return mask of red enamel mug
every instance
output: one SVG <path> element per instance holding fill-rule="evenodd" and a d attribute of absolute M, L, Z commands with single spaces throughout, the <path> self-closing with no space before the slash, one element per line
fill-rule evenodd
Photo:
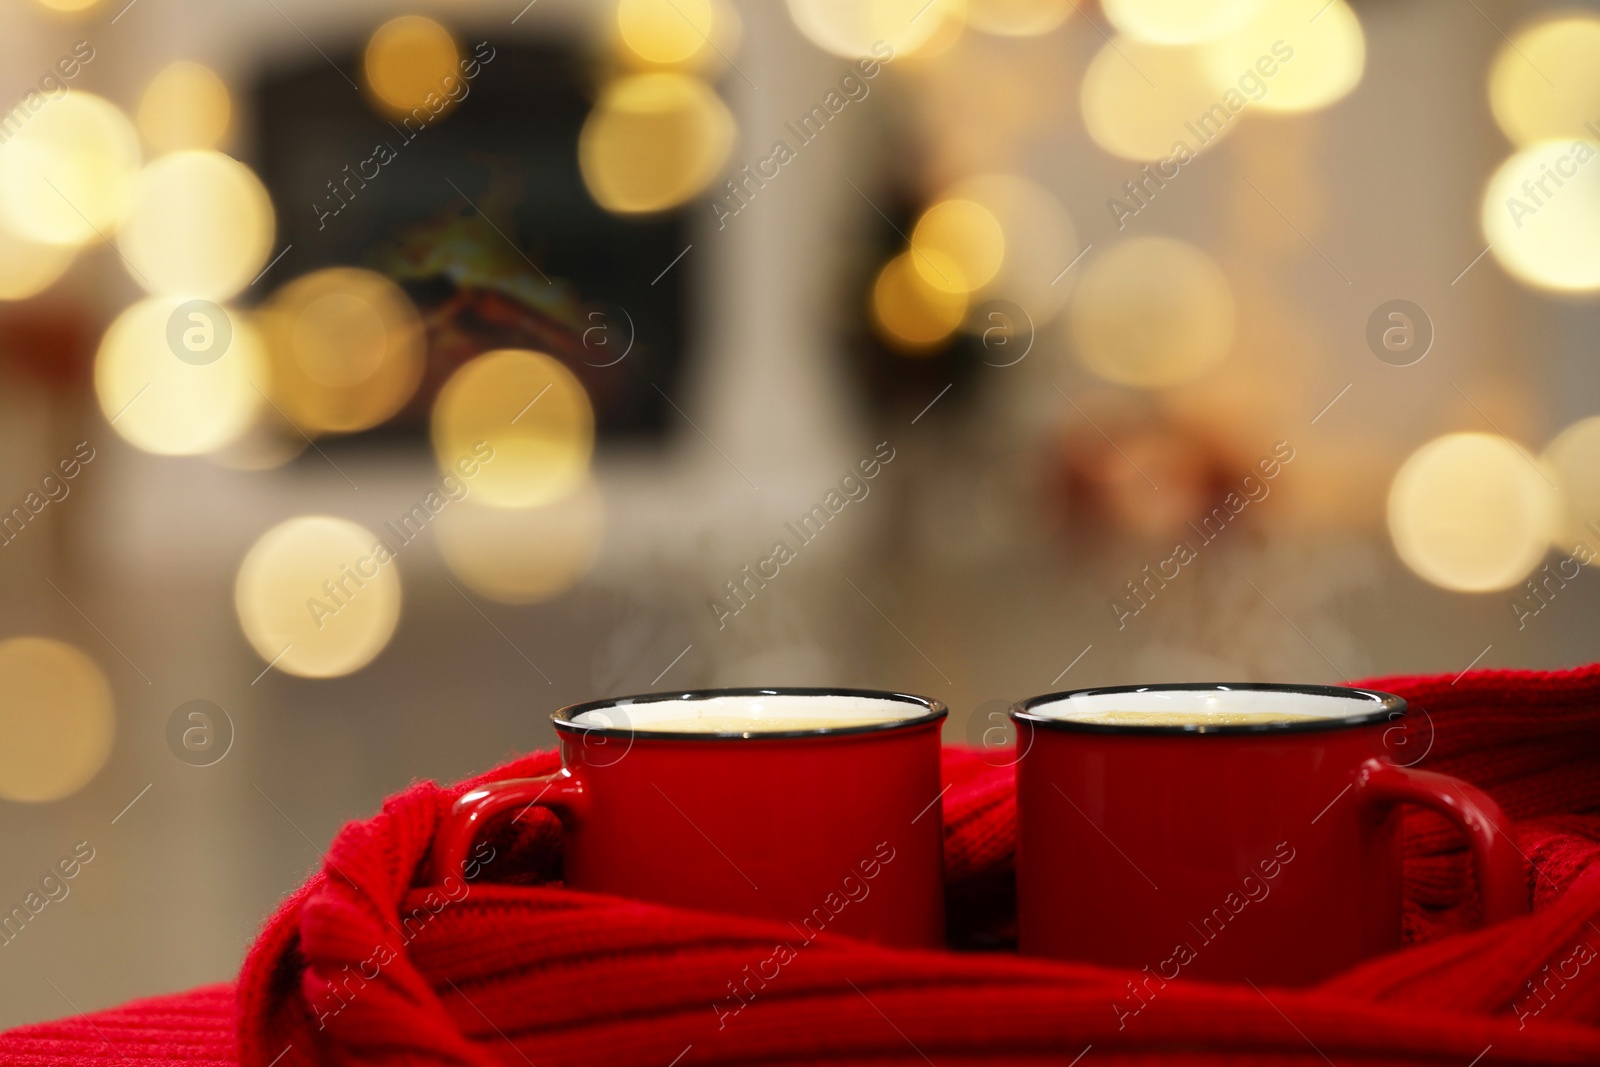
<path fill-rule="evenodd" d="M 494 782 L 462 796 L 436 834 L 432 859 L 436 879 L 461 867 L 488 823 L 535 804 L 552 809 L 562 822 L 566 885 L 690 909 L 728 912 L 789 922 L 807 940 L 825 931 L 905 947 L 943 947 L 943 825 L 940 807 L 940 725 L 947 713 L 944 704 L 924 697 L 878 691 L 803 689 L 725 689 L 645 695 L 573 705 L 552 715 L 562 751 L 562 769 L 548 777 Z"/>
<path fill-rule="evenodd" d="M 1387 756 L 1431 746 L 1431 730 L 1410 731 L 1405 700 L 1392 694 L 1342 687 L 1206 683 L 1089 689 L 1034 697 L 1011 709 L 1018 734 L 1018 924 L 1020 952 L 1142 970 L 1117 1012 L 1123 1023 L 1180 976 L 1303 987 L 1402 944 L 1401 805 L 1420 804 L 1441 813 L 1463 832 L 1474 857 L 1483 922 L 1495 922 L 1529 910 L 1525 864 L 1497 804 L 1480 789 L 1455 778 L 1398 765 Z"/>

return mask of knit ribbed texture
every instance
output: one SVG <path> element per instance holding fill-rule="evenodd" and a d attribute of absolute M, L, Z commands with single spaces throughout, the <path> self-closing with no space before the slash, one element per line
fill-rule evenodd
<path fill-rule="evenodd" d="M 184 1064 L 194 1067 L 236 1067 L 240 1063 L 235 1035 L 238 1019 L 235 983 L 220 983 L 173 995 L 137 1000 L 116 1008 L 52 1022 L 16 1028 L 0 1036 L 0 1063 L 10 1067 L 67 1067 L 71 1065 Z"/>
<path fill-rule="evenodd" d="M 437 824 L 456 796 L 480 781 L 550 772 L 556 755 L 541 752 L 447 789 L 423 782 L 388 800 L 378 816 L 345 826 L 329 849 L 324 869 L 282 905 L 253 945 L 237 984 L 236 1014 L 223 1010 L 220 986 L 0 1036 L 0 1063 L 242 1063 L 245 1067 L 404 1064 L 642 1067 L 827 1062 L 832 1066 L 1063 1063 L 1104 1064 L 1393 1064 L 1600 1063 L 1600 665 L 1569 672 L 1481 672 L 1463 677 L 1403 677 L 1365 683 L 1407 696 L 1418 713 L 1390 746 L 1397 759 L 1470 779 L 1501 803 L 1529 860 L 1532 916 L 1473 931 L 1477 901 L 1464 842 L 1432 813 L 1407 811 L 1406 949 L 1359 966 L 1310 991 L 1173 980 L 1149 996 L 1147 1008 L 1120 1022 L 1112 1003 L 1128 1000 L 1130 972 L 1020 958 L 1009 952 L 895 951 L 826 935 L 807 945 L 785 924 L 689 912 L 560 888 L 560 826 L 537 808 L 495 838 L 490 874 L 452 901 L 418 880 Z M 1014 772 L 1001 758 L 950 748 L 944 755 L 947 881 L 952 945 L 1002 946 L 1013 931 Z"/>

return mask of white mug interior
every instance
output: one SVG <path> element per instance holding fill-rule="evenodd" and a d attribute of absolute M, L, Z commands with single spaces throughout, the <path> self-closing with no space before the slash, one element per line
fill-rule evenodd
<path fill-rule="evenodd" d="M 1065 721 L 1091 721 L 1110 712 L 1135 718 L 1141 713 L 1151 714 L 1152 720 L 1167 719 L 1174 715 L 1259 717 L 1265 722 L 1284 715 L 1324 721 L 1339 721 L 1369 716 L 1383 709 L 1383 701 L 1372 695 L 1352 690 L 1348 695 L 1305 692 L 1283 689 L 1232 689 L 1221 686 L 1189 689 L 1149 689 L 1075 693 L 1060 699 L 1034 704 L 1026 710 L 1035 717 Z M 1119 725 L 1138 726 L 1137 722 L 1119 718 Z"/>

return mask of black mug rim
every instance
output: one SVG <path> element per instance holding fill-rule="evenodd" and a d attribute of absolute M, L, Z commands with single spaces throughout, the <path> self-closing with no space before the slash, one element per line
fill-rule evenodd
<path fill-rule="evenodd" d="M 883 733 L 936 723 L 948 716 L 948 707 L 939 699 L 901 692 L 850 688 L 799 687 L 736 687 L 680 691 L 664 691 L 594 700 L 565 706 L 550 715 L 558 735 L 578 737 L 611 737 L 654 740 L 719 742 L 730 741 L 757 741 L 848 736 Z M 626 705 L 754 696 L 845 697 L 893 701 L 921 707 L 924 711 L 916 716 L 879 723 L 800 730 L 724 732 L 658 731 L 621 727 L 593 726 L 572 721 L 586 711 L 607 710 Z"/>
<path fill-rule="evenodd" d="M 1228 736 L 1273 734 L 1307 733 L 1358 727 L 1404 719 L 1408 710 L 1407 700 L 1395 694 L 1357 687 L 1313 684 L 1247 683 L 1170 683 L 1083 688 L 1039 695 L 1018 702 L 1009 709 L 1013 720 L 1037 727 L 1083 733 L 1173 736 Z M 1195 724 L 1146 726 L 1081 722 L 1042 715 L 1032 710 L 1037 706 L 1077 697 L 1154 691 L 1224 692 L 1231 691 L 1277 692 L 1290 695 L 1323 696 L 1346 699 L 1361 698 L 1376 704 L 1371 711 L 1345 717 L 1250 724 L 1207 725 Z"/>

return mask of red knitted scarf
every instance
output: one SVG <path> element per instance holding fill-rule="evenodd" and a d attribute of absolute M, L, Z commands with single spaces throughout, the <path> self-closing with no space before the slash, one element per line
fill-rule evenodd
<path fill-rule="evenodd" d="M 1073 1063 L 1340 1064 L 1600 1063 L 1600 665 L 1569 672 L 1483 672 L 1463 677 L 1397 677 L 1362 684 L 1402 694 L 1427 713 L 1414 741 L 1428 751 L 1420 766 L 1461 776 L 1487 789 L 1503 807 L 1532 866 L 1532 916 L 1467 933 L 1476 906 L 1467 852 L 1448 824 L 1420 809 L 1407 815 L 1406 948 L 1303 991 L 1181 981 L 1168 982 L 1135 1017 L 1120 1019 L 1111 1005 L 1128 999 L 1131 974 L 1082 965 L 1036 961 L 1003 951 L 921 952 L 891 950 L 825 935 L 795 951 L 779 951 L 794 935 L 782 924 L 682 911 L 560 888 L 560 831 L 552 816 L 536 809 L 481 850 L 488 875 L 449 894 L 417 882 L 436 824 L 454 798 L 476 782 L 548 772 L 558 764 L 554 753 L 535 754 L 448 789 L 422 782 L 389 799 L 378 816 L 346 826 L 330 847 L 324 869 L 280 906 L 249 953 L 238 982 L 238 1059 L 246 1067 L 379 1063 L 625 1067 L 827 1061 L 831 1064 Z M 993 944 L 1010 917 L 1014 773 L 968 751 L 948 748 L 944 756 L 946 855 L 952 938 L 957 944 Z M 0 1042 L 5 1062 L 55 1062 L 75 1020 L 17 1031 Z M 171 998 L 121 1011 L 174 1011 Z M 79 1026 L 74 1049 L 96 1044 Z M 127 1020 L 103 1012 L 102 1029 Z"/>

